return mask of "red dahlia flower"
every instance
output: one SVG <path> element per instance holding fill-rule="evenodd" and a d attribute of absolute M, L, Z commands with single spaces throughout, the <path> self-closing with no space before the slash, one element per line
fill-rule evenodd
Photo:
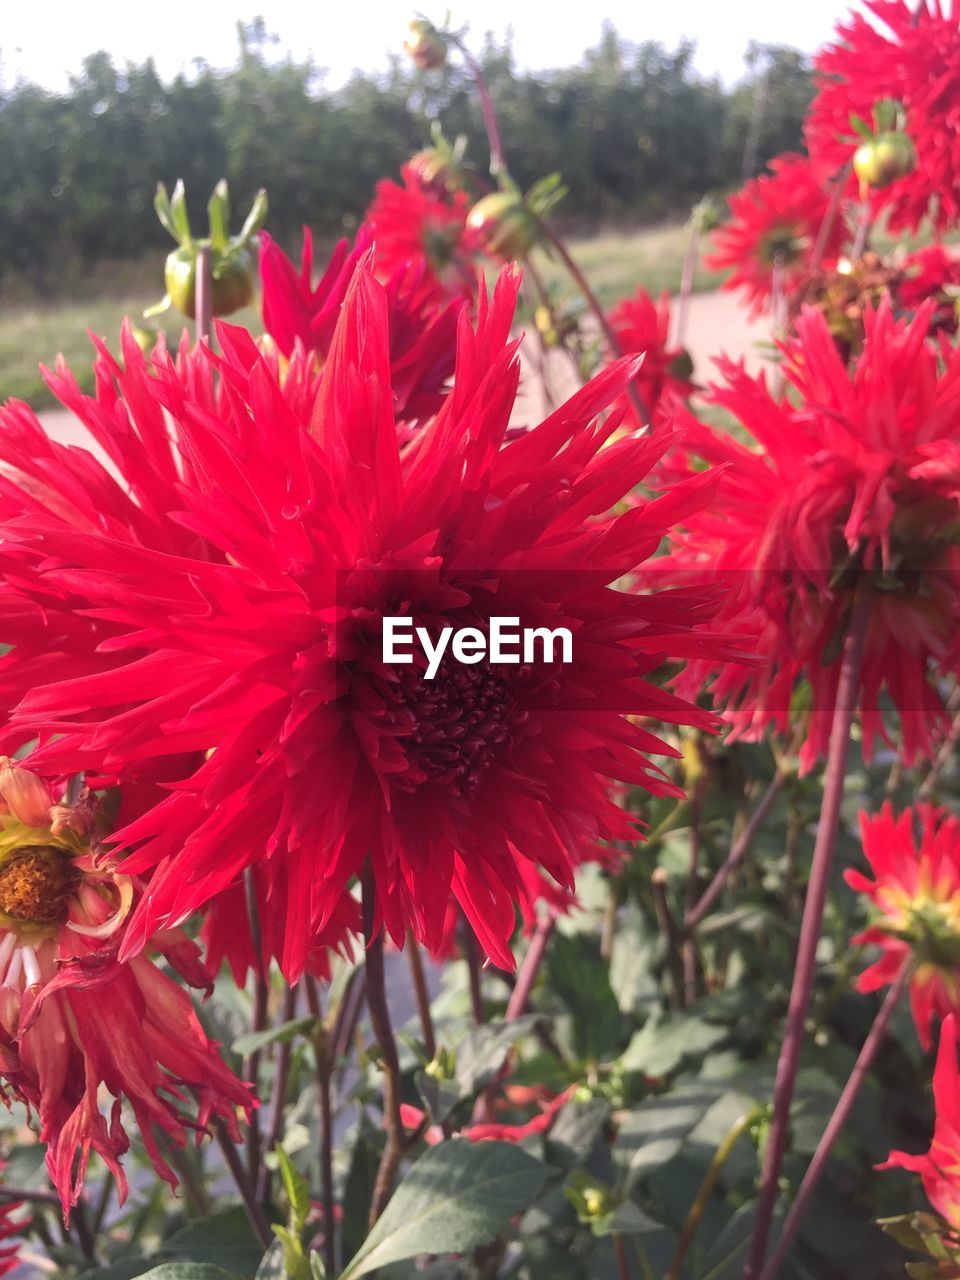
<path fill-rule="evenodd" d="M 128 1103 L 154 1167 L 174 1187 L 177 1180 L 158 1150 L 154 1129 L 163 1130 L 178 1147 L 186 1144 L 188 1127 L 202 1132 L 213 1116 L 221 1118 L 238 1138 L 237 1112 L 251 1110 L 250 1094 L 223 1064 L 216 1045 L 206 1039 L 186 992 L 142 953 L 125 963 L 117 961 L 122 931 L 141 893 L 137 881 L 120 871 L 116 859 L 99 849 L 91 804 L 56 804 L 44 781 L 29 771 L 2 759 L 0 766 L 0 1086 L 38 1113 L 41 1139 L 47 1146 L 47 1167 L 67 1214 L 80 1195 L 91 1150 L 95 1150 L 118 1179 L 120 1200 L 126 1196 L 126 1181 L 118 1159 L 130 1146 L 121 1118 L 121 1103 Z M 191 985 L 210 987 L 210 977 L 200 963 L 198 948 L 182 933 L 168 929 L 148 941 Z M 98 1094 L 104 1088 L 114 1099 L 108 1118 L 101 1113 Z M 196 1119 L 188 1114 L 196 1098 Z"/>
<path fill-rule="evenodd" d="M 634 383 L 638 395 L 651 421 L 664 397 L 688 399 L 695 389 L 690 377 L 692 364 L 689 354 L 682 347 L 671 347 L 669 343 L 670 315 L 670 295 L 664 291 L 657 304 L 642 287 L 632 297 L 624 299 L 609 313 L 608 320 L 618 340 L 623 354 L 643 353 L 644 359 Z"/>
<path fill-rule="evenodd" d="M 463 297 L 437 302 L 436 288 L 423 255 L 417 261 L 398 266 L 386 282 L 391 363 L 391 377 L 397 422 L 417 422 L 433 415 L 442 404 L 454 366 L 457 315 L 464 302 Z M 357 266 L 369 247 L 367 234 L 362 231 L 353 250 L 345 239 L 339 242 L 317 284 L 313 285 L 313 244 L 311 230 L 304 228 L 300 272 L 269 235 L 260 233 L 260 261 L 264 327 L 283 355 L 290 358 L 298 340 L 308 354 L 326 359 L 344 297 Z"/>
<path fill-rule="evenodd" d="M 874 874 L 873 881 L 854 869 L 844 873 L 851 888 L 869 897 L 872 907 L 870 927 L 852 941 L 880 947 L 882 956 L 859 977 L 858 991 L 874 991 L 893 982 L 906 960 L 912 956 L 917 964 L 910 982 L 911 1007 L 922 1047 L 930 1048 L 932 1020 L 960 1010 L 960 821 L 944 810 L 921 804 L 896 818 L 889 803 L 878 816 L 859 815 L 864 853 Z"/>
<path fill-rule="evenodd" d="M 421 182 L 413 168 L 406 164 L 401 170 L 402 185 L 386 178 L 377 183 L 374 197 L 362 226 L 376 245 L 379 271 L 388 277 L 411 266 L 423 266 L 425 281 L 431 285 L 437 301 L 461 295 L 475 297 L 478 278 L 471 259 L 478 247 L 475 236 L 466 225 L 471 202 L 463 191 L 448 192 L 442 197 Z"/>
<path fill-rule="evenodd" d="M 838 40 L 818 54 L 816 63 L 818 90 L 807 121 L 806 139 L 814 164 L 822 178 L 837 173 L 850 161 L 860 141 L 851 126 L 851 114 L 870 122 L 876 102 L 895 99 L 905 108 L 905 129 L 916 148 L 916 167 L 910 174 L 872 193 L 873 208 L 887 211 L 892 230 L 916 229 L 928 212 L 937 228 L 948 229 L 960 219 L 960 9 L 950 0 L 866 0 L 865 7 L 871 17 L 857 12 L 838 28 Z"/>
<path fill-rule="evenodd" d="M 371 861 L 381 920 L 398 943 L 409 925 L 430 948 L 439 945 L 451 890 L 490 956 L 510 966 L 515 903 L 525 896 L 520 866 L 532 863 L 569 888 L 576 863 L 600 842 L 634 838 L 634 824 L 608 796 L 613 779 L 661 793 L 675 790 L 648 754 L 672 753 L 647 726 L 652 719 L 709 726 L 710 715 L 657 688 L 646 678 L 665 658 L 713 653 L 717 641 L 695 629 L 714 607 L 708 590 L 624 593 L 612 585 L 654 553 L 670 524 L 705 502 L 714 479 L 699 474 L 656 500 L 618 508 L 666 447 L 666 439 L 616 435 L 623 413 L 602 416 L 636 371 L 632 360 L 613 366 L 537 427 L 506 439 L 518 378 L 516 344 L 509 341 L 519 280 L 505 272 L 490 306 L 482 296 L 476 332 L 462 316 L 454 390 L 433 422 L 402 452 L 392 414 L 387 298 L 365 266 L 351 284 L 307 432 L 248 333 L 221 326 L 223 393 L 216 410 L 208 406 L 198 360 L 179 370 L 161 355 L 151 369 L 131 358 L 124 391 L 131 406 L 163 405 L 191 478 L 178 489 L 176 523 L 220 557 L 163 552 L 116 533 L 109 516 L 80 528 L 69 509 L 76 460 L 94 477 L 99 467 L 86 453 L 50 457 L 40 497 L 21 491 L 3 531 L 0 557 L 20 630 L 0 672 L 13 710 L 10 739 L 42 738 L 33 760 L 68 772 L 84 752 L 91 766 L 122 777 L 148 762 L 204 753 L 162 801 L 119 833 L 134 871 L 153 871 L 149 891 L 127 933 L 126 954 L 233 886 L 245 868 L 266 861 L 284 869 L 282 895 L 275 904 L 285 974 L 295 978 L 354 877 Z M 524 627 L 565 626 L 575 637 L 570 663 L 444 664 L 426 681 L 423 660 L 399 667 L 382 658 L 383 617 L 406 615 L 433 636 L 441 626 L 488 628 L 491 616 L 518 617 Z M 97 672 L 45 686 L 34 659 L 67 603 L 101 630 Z M 27 681 L 15 695 L 20 654 Z"/>
<path fill-rule="evenodd" d="M 933 1084 L 936 1115 L 934 1134 L 929 1151 L 924 1155 L 913 1155 L 900 1151 L 892 1152 L 880 1169 L 901 1168 L 920 1174 L 929 1202 L 955 1232 L 960 1232 L 960 1075 L 958 1071 L 956 1017 L 950 1014 L 943 1022 Z"/>
<path fill-rule="evenodd" d="M 742 289 L 753 316 L 759 315 L 772 299 L 778 269 L 786 299 L 806 280 L 813 264 L 814 253 L 829 204 L 828 196 L 815 176 L 809 161 L 801 155 L 785 154 L 769 162 L 772 173 L 750 180 L 740 191 L 729 198 L 731 218 L 712 234 L 714 250 L 705 260 L 710 269 L 731 272 L 722 287 L 731 290 Z M 842 216 L 837 215 L 829 229 L 821 256 L 821 265 L 830 265 L 837 259 L 850 233 Z"/>
<path fill-rule="evenodd" d="M 730 628 L 755 635 L 762 665 L 754 669 L 699 662 L 689 666 L 678 688 L 691 694 L 708 676 L 738 734 L 760 734 L 768 724 L 785 734 L 807 726 L 800 759 L 808 769 L 826 750 L 839 674 L 841 645 L 856 588 L 870 592 L 872 601 L 860 685 L 860 717 L 867 754 L 883 725 L 879 701 L 884 691 L 899 712 L 903 760 L 925 755 L 948 720 L 937 681 L 960 670 L 957 636 L 960 616 L 960 352 L 943 345 L 941 372 L 936 344 L 928 340 L 932 303 L 925 304 L 910 323 L 897 321 L 886 303 L 865 315 L 864 353 L 849 371 L 820 312 L 803 310 L 795 339 L 784 345 L 784 372 L 793 393 L 775 400 L 762 376 L 752 379 L 741 366 L 725 363 L 726 385 L 711 388 L 712 401 L 728 411 L 753 439 L 700 423 L 686 409 L 678 415 L 683 446 L 666 470 L 673 479 L 695 474 L 702 462 L 727 466 L 711 508 L 686 522 L 680 550 L 666 564 L 726 586 L 721 618 Z"/>
<path fill-rule="evenodd" d="M 933 314 L 933 328 L 941 328 L 950 333 L 956 332 L 958 324 L 958 299 L 960 295 L 960 259 L 949 253 L 940 245 L 929 245 L 909 255 L 903 263 L 902 274 L 896 289 L 896 300 L 900 307 L 912 311 L 932 297 L 938 306 Z"/>

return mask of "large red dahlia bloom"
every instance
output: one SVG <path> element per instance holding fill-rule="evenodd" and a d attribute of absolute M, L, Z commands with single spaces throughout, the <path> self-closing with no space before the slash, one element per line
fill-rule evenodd
<path fill-rule="evenodd" d="M 695 389 L 690 377 L 693 367 L 688 354 L 682 347 L 671 347 L 669 337 L 671 319 L 669 294 L 665 291 L 656 303 L 642 287 L 633 296 L 624 299 L 610 312 L 608 319 L 623 354 L 643 353 L 644 360 L 633 384 L 650 421 L 657 412 L 663 400 L 688 399 Z"/>
<path fill-rule="evenodd" d="M 377 183 L 374 198 L 366 214 L 363 227 L 377 247 L 379 270 L 388 277 L 397 271 L 422 265 L 437 300 L 463 295 L 474 297 L 477 286 L 477 274 L 472 258 L 480 245 L 466 223 L 471 201 L 463 191 L 448 192 L 441 196 L 424 184 L 410 164 L 401 168 L 402 185 L 386 178 Z"/>
<path fill-rule="evenodd" d="M 838 28 L 838 40 L 817 56 L 818 89 L 806 125 L 806 138 L 812 159 L 822 178 L 839 172 L 851 159 L 860 142 L 851 126 L 851 114 L 870 121 L 876 103 L 887 98 L 901 102 L 906 112 L 905 130 L 916 146 L 917 162 L 912 173 L 873 193 L 872 204 L 887 211 L 892 230 L 915 229 L 929 213 L 938 229 L 948 229 L 960 219 L 960 8 L 951 0 L 864 0 L 868 15 L 856 12 Z"/>
<path fill-rule="evenodd" d="M 960 821 L 945 810 L 922 804 L 896 817 L 888 803 L 877 816 L 860 815 L 863 850 L 874 875 L 873 880 L 853 869 L 845 871 L 847 883 L 870 900 L 872 907 L 870 926 L 852 941 L 879 947 L 882 955 L 858 978 L 858 991 L 874 991 L 893 982 L 907 959 L 913 956 L 916 966 L 910 980 L 911 1007 L 922 1047 L 930 1048 L 932 1021 L 960 1011 Z"/>
<path fill-rule="evenodd" d="M 742 289 L 753 316 L 759 315 L 773 298 L 777 273 L 786 299 L 808 278 L 821 229 L 828 211 L 829 199 L 807 159 L 801 155 L 785 154 L 769 162 L 770 173 L 749 181 L 739 192 L 729 197 L 730 219 L 712 234 L 713 252 L 704 259 L 711 269 L 730 272 L 722 287 L 731 290 Z M 821 266 L 834 264 L 850 234 L 844 218 L 838 214 L 829 226 L 820 257 Z"/>
<path fill-rule="evenodd" d="M 186 1145 L 188 1128 L 201 1133 L 213 1117 L 219 1117 L 238 1139 L 237 1111 L 250 1111 L 251 1095 L 222 1062 L 216 1045 L 206 1039 L 186 992 L 142 953 L 123 964 L 117 960 L 122 931 L 142 889 L 97 842 L 94 811 L 89 804 L 56 804 L 46 784 L 30 771 L 0 759 L 0 1087 L 38 1112 L 41 1139 L 47 1146 L 47 1168 L 67 1214 L 80 1195 L 91 1150 L 96 1151 L 118 1179 L 120 1200 L 126 1196 L 126 1182 L 119 1160 L 130 1145 L 121 1119 L 121 1103 L 129 1104 L 152 1164 L 175 1187 L 176 1178 L 157 1147 L 155 1128 L 164 1131 L 175 1145 Z M 210 987 L 195 944 L 178 930 L 155 933 L 148 943 L 193 986 Z M 109 1117 L 101 1114 L 99 1096 L 103 1088 L 114 1098 Z"/>
<path fill-rule="evenodd" d="M 386 282 L 392 382 L 397 422 L 414 423 L 433 415 L 442 404 L 454 366 L 457 316 L 466 299 L 462 296 L 438 302 L 435 283 L 423 254 L 417 260 L 397 266 Z M 355 270 L 369 247 L 367 232 L 362 231 L 353 250 L 345 239 L 339 242 L 317 284 L 313 284 L 314 259 L 312 233 L 304 227 L 300 271 L 267 233 L 261 234 L 259 256 L 264 326 L 284 357 L 292 357 L 297 341 L 308 354 L 325 359 L 329 350 L 339 313 Z"/>
<path fill-rule="evenodd" d="M 960 1233 L 960 1073 L 958 1069 L 956 1016 L 949 1015 L 942 1026 L 933 1084 L 936 1118 L 933 1138 L 928 1152 L 920 1156 L 900 1151 L 892 1152 L 880 1169 L 903 1168 L 920 1175 L 929 1202 L 955 1232 Z"/>
<path fill-rule="evenodd" d="M 8 738 L 42 737 L 33 759 L 69 771 L 82 754 L 93 766 L 124 777 L 165 758 L 204 753 L 163 800 L 120 832 L 134 870 L 154 873 L 127 935 L 127 953 L 234 885 L 246 867 L 268 861 L 284 868 L 283 886 L 274 905 L 286 976 L 297 976 L 352 880 L 370 861 L 381 919 L 398 942 L 409 925 L 430 948 L 439 944 L 451 889 L 490 956 L 506 966 L 526 862 L 569 887 L 577 860 L 600 842 L 632 838 L 635 826 L 608 794 L 613 779 L 663 793 L 674 788 L 648 756 L 669 751 L 648 727 L 650 719 L 709 726 L 712 718 L 648 682 L 664 656 L 702 655 L 717 642 L 695 629 L 712 608 L 709 589 L 634 595 L 612 585 L 655 551 L 669 525 L 705 502 L 714 479 L 699 474 L 658 499 L 618 508 L 667 445 L 635 434 L 615 441 L 623 413 L 602 416 L 636 370 L 629 359 L 608 370 L 535 429 L 506 438 L 518 380 L 516 345 L 509 340 L 519 280 L 505 272 L 491 306 L 482 298 L 476 332 L 462 316 L 454 390 L 436 419 L 402 451 L 392 413 L 386 296 L 365 267 L 354 278 L 324 369 L 309 432 L 290 410 L 269 364 L 244 331 L 221 326 L 223 395 L 215 413 L 196 393 L 194 364 L 187 375 L 161 356 L 151 370 L 132 359 L 124 392 L 130 406 L 163 405 L 191 479 L 180 487 L 175 522 L 221 558 L 162 551 L 115 536 L 110 516 L 80 528 L 68 508 L 74 479 L 61 454 L 52 458 L 41 495 L 20 492 L 21 515 L 5 524 L 0 559 L 21 625 L 2 675 L 13 711 Z M 492 616 L 518 617 L 524 627 L 565 626 L 573 635 L 572 662 L 505 664 L 444 662 L 428 681 L 421 656 L 410 666 L 386 663 L 382 651 L 383 617 L 407 615 L 434 638 L 442 626 L 487 630 Z M 45 685 L 33 659 L 45 647 L 47 603 L 61 616 L 65 602 L 101 634 L 97 669 Z M 15 695 L 20 653 L 25 680 Z M 80 454 L 92 477 L 98 464 Z"/>
<path fill-rule="evenodd" d="M 808 768 L 825 752 L 840 671 L 840 649 L 856 591 L 868 591 L 871 602 L 858 705 L 866 752 L 884 728 L 879 701 L 886 693 L 900 715 L 900 746 L 906 763 L 927 752 L 948 720 L 937 680 L 960 669 L 960 545 L 960 352 L 943 344 L 941 370 L 936 343 L 928 339 L 932 302 L 920 308 L 912 322 L 897 321 L 887 303 L 865 315 L 864 353 L 849 371 L 820 312 L 803 310 L 794 340 L 783 346 L 788 395 L 775 399 L 762 376 L 750 378 L 741 366 L 725 364 L 726 385 L 712 387 L 711 398 L 733 416 L 752 440 L 728 428 L 707 427 L 685 410 L 678 417 L 684 444 L 667 469 L 673 479 L 695 474 L 702 461 L 727 467 L 711 508 L 686 522 L 680 551 L 669 561 L 673 568 L 726 586 L 722 618 L 731 628 L 755 634 L 762 665 L 752 668 L 698 662 L 688 667 L 679 687 L 689 694 L 709 675 L 737 733 L 761 734 L 768 724 L 785 733 L 806 729 L 800 758 Z"/>

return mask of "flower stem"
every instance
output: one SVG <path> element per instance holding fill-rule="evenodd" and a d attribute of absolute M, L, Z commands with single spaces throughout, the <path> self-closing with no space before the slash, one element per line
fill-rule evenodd
<path fill-rule="evenodd" d="M 510 996 L 505 1014 L 506 1021 L 513 1021 L 521 1017 L 526 1011 L 534 984 L 548 945 L 556 926 L 556 917 L 552 914 L 541 917 L 519 970 L 516 983 Z"/>
<path fill-rule="evenodd" d="M 588 308 L 594 317 L 613 357 L 622 357 L 624 353 L 618 337 L 611 326 L 601 305 L 585 276 L 570 253 L 561 237 L 545 219 L 538 219 L 538 224 L 545 238 L 553 248 L 584 298 Z M 631 382 L 628 392 L 642 426 L 650 423 L 650 415 L 635 385 Z"/>
<path fill-rule="evenodd" d="M 270 1228 L 257 1197 L 253 1183 L 222 1118 L 214 1117 L 211 1123 L 226 1162 L 241 1198 L 248 1220 L 260 1247 L 265 1251 L 269 1247 L 272 1237 Z"/>
<path fill-rule="evenodd" d="M 387 1140 L 375 1180 L 369 1215 L 370 1227 L 375 1224 L 389 1200 L 404 1151 L 404 1138 L 400 1107 L 401 1076 L 397 1048 L 390 1017 L 385 984 L 383 934 L 375 926 L 376 886 L 372 868 L 368 860 L 362 874 L 362 908 L 366 953 L 365 958 L 367 1002 L 374 1033 L 380 1049 L 384 1083 L 384 1111 L 387 1127 Z"/>
<path fill-rule="evenodd" d="M 197 251 L 195 270 L 195 337 L 197 342 L 209 343 L 212 335 L 212 284 L 210 248 L 206 246 L 200 246 Z"/>
<path fill-rule="evenodd" d="M 761 826 L 786 780 L 786 775 L 778 768 L 745 828 L 733 844 L 727 857 L 715 874 L 710 884 L 692 908 L 688 910 L 683 921 L 682 934 L 687 935 L 692 932 L 713 907 L 730 875 L 740 864 L 750 849 Z"/>
<path fill-rule="evenodd" d="M 275 1059 L 270 1103 L 271 1125 L 267 1142 L 267 1151 L 272 1152 L 280 1144 L 283 1134 L 284 1107 L 292 1053 L 292 1042 L 287 1040 L 278 1045 Z M 297 1000 L 297 989 L 289 986 L 285 989 L 280 1021 L 289 1022 L 295 1017 Z M 271 1171 L 264 1160 L 260 1165 L 257 1187 L 258 1199 L 263 1203 L 268 1199 L 271 1185 Z"/>
<path fill-rule="evenodd" d="M 630 1280 L 630 1272 L 624 1239 L 621 1233 L 615 1232 L 613 1235 L 613 1241 L 619 1280 Z"/>
<path fill-rule="evenodd" d="M 664 944 L 666 962 L 671 981 L 673 991 L 672 1008 L 681 1010 L 685 1004 L 684 970 L 681 955 L 680 935 L 673 917 L 666 892 L 667 874 L 664 868 L 658 866 L 652 873 L 650 882 L 657 924 Z"/>
<path fill-rule="evenodd" d="M 811 276 L 818 271 L 822 262 L 833 226 L 838 215 L 850 169 L 850 162 L 847 162 L 834 177 L 829 203 L 819 229 L 808 270 Z"/>
<path fill-rule="evenodd" d="M 482 996 L 479 954 L 477 950 L 476 940 L 471 925 L 464 915 L 460 915 L 461 935 L 464 958 L 467 965 L 469 989 L 473 1019 L 476 1026 L 483 1024 L 486 1019 Z"/>
<path fill-rule="evenodd" d="M 430 1000 L 420 950 L 412 929 L 408 929 L 406 943 L 418 1014 L 420 1020 L 425 1051 L 429 1060 L 434 1060 L 437 1050 L 436 1038 L 430 1006 Z"/>
<path fill-rule="evenodd" d="M 787 1256 L 808 1205 L 828 1161 L 836 1141 L 848 1119 L 861 1087 L 885 1038 L 891 1017 L 910 978 L 913 966 L 912 958 L 907 958 L 887 992 L 850 1075 L 815 1151 L 786 1220 L 772 1256 L 762 1271 L 760 1280 L 773 1280 Z"/>
<path fill-rule="evenodd" d="M 864 591 L 855 597 L 848 631 L 844 641 L 833 716 L 818 828 L 801 927 L 784 1037 L 776 1072 L 772 1117 L 750 1248 L 743 1280 L 756 1280 L 763 1266 L 787 1137 L 791 1104 L 815 976 L 817 948 L 836 845 L 851 732 L 857 701 L 863 652 L 870 611 L 870 595 Z"/>
<path fill-rule="evenodd" d="M 741 1115 L 733 1124 L 717 1149 L 713 1157 L 683 1225 L 671 1262 L 663 1280 L 679 1280 L 683 1263 L 723 1168 L 743 1133 L 759 1118 L 761 1111 L 760 1107 L 753 1107 Z"/>
<path fill-rule="evenodd" d="M 267 1024 L 269 989 L 263 952 L 256 884 L 252 869 L 248 867 L 244 874 L 244 889 L 246 909 L 253 952 L 254 998 L 251 1031 L 262 1032 Z M 246 1146 L 251 1179 L 255 1186 L 259 1186 L 262 1149 L 259 1110 L 254 1110 L 251 1116 Z M 262 1052 L 257 1048 L 244 1061 L 242 1071 L 244 1078 L 248 1080 L 257 1088 Z"/>
<path fill-rule="evenodd" d="M 690 300 L 692 295 L 701 237 L 699 226 L 693 225 L 690 231 L 682 269 L 681 284 L 677 305 L 677 315 L 675 341 L 677 347 L 684 348 L 689 314 Z"/>
<path fill-rule="evenodd" d="M 320 998 L 316 979 L 307 974 L 306 989 L 308 1005 L 317 1025 L 314 1041 L 316 1068 L 318 1119 L 320 1134 L 321 1199 L 324 1223 L 324 1262 L 329 1275 L 334 1276 L 336 1269 L 336 1252 L 335 1211 L 333 1188 L 333 1127 L 331 1097 L 331 1085 L 332 1063 L 330 1053 L 331 1041 L 323 1022 Z"/>

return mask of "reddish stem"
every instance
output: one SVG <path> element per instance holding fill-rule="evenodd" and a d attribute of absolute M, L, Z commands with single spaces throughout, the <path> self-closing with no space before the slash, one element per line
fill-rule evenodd
<path fill-rule="evenodd" d="M 406 946 L 418 1013 L 420 1021 L 426 1055 L 431 1062 L 436 1056 L 437 1049 L 435 1033 L 430 1006 L 430 1000 L 420 950 L 412 929 L 407 930 Z"/>
<path fill-rule="evenodd" d="M 863 652 L 871 604 L 868 592 L 855 597 L 849 628 L 845 637 L 833 716 L 818 829 L 803 914 L 784 1039 L 778 1061 L 774 1091 L 773 1112 L 748 1258 L 743 1280 L 756 1280 L 763 1267 L 788 1131 L 791 1104 L 815 977 L 817 948 L 836 845 L 852 725 L 856 709 Z"/>
<path fill-rule="evenodd" d="M 212 332 L 212 285 L 210 248 L 206 246 L 198 247 L 195 271 L 195 336 L 197 342 L 210 343 Z"/>
<path fill-rule="evenodd" d="M 761 1273 L 760 1280 L 772 1280 L 785 1260 L 805 1212 L 831 1154 L 834 1145 L 848 1119 L 861 1087 L 885 1038 L 891 1018 L 911 974 L 912 961 L 909 957 L 902 966 L 894 982 L 888 990 L 860 1052 L 858 1058 L 813 1156 L 785 1222 L 774 1252 Z"/>

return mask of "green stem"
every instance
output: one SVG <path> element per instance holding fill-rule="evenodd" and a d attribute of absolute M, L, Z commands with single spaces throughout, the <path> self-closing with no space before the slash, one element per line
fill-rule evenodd
<path fill-rule="evenodd" d="M 663 1280 L 679 1280 L 681 1268 L 717 1183 L 723 1168 L 737 1143 L 745 1131 L 760 1118 L 762 1112 L 760 1107 L 755 1106 L 744 1113 L 735 1121 L 714 1154 L 700 1187 L 684 1222 L 673 1257 Z"/>

